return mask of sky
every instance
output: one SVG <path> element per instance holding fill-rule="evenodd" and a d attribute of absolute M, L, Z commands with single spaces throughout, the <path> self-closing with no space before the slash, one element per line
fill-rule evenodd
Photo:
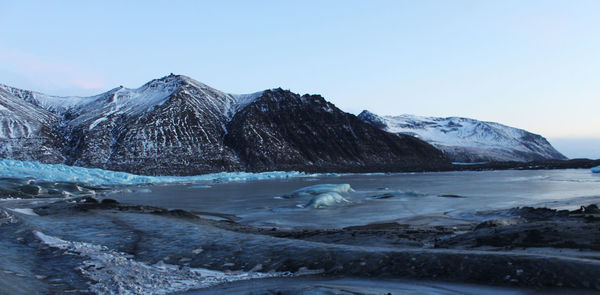
<path fill-rule="evenodd" d="M 94 95 L 121 85 L 135 89 L 148 81 L 172 73 L 186 75 L 220 90 L 232 93 L 249 93 L 270 88 L 281 87 L 295 92 L 320 94 L 345 111 L 356 114 L 365 109 L 383 115 L 411 114 L 431 116 L 462 116 L 514 126 L 545 136 L 569 157 L 600 157 L 600 1 L 507 0 L 473 1 L 422 0 L 418 1 L 356 1 L 350 0 L 330 1 L 229 1 L 56 1 L 0 0 L 0 83 L 55 95 Z"/>

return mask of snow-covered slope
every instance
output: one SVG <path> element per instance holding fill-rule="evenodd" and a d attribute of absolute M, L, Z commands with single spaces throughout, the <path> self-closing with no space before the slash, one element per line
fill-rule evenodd
<path fill-rule="evenodd" d="M 567 158 L 553 148 L 549 142 L 541 136 L 519 129 L 492 122 L 485 122 L 467 118 L 455 117 L 442 118 L 438 117 L 426 117 L 410 115 L 390 116 L 379 116 L 365 110 L 358 116 L 364 121 L 388 132 L 412 135 L 428 142 L 444 152 L 452 160 L 458 162 L 497 161 L 520 161 L 524 162 L 536 160 L 559 159 Z"/>
<path fill-rule="evenodd" d="M 0 84 L 0 89 L 9 93 L 13 96 L 24 100 L 34 105 L 38 106 L 51 112 L 60 114 L 73 107 L 92 101 L 98 96 L 86 97 L 69 96 L 69 97 L 52 96 L 33 91 L 20 89 Z"/>
<path fill-rule="evenodd" d="M 62 153 L 62 145 L 52 127 L 59 121 L 59 118 L 54 114 L 30 103 L 17 96 L 12 93 L 10 88 L 0 85 L 0 157 L 24 160 L 35 158 L 45 162 L 56 163 L 64 161 Z"/>

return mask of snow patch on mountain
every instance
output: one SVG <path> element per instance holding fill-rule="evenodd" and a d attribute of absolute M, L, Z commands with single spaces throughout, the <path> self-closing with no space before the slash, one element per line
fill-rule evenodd
<path fill-rule="evenodd" d="M 263 95 L 264 91 L 260 91 L 258 92 L 247 94 L 229 94 L 234 98 L 235 102 L 235 103 L 232 108 L 232 115 L 236 113 L 240 110 L 242 109 L 249 104 L 255 101 L 255 100 Z"/>
<path fill-rule="evenodd" d="M 0 85 L 0 89 L 6 91 L 11 94 L 37 106 L 38 106 L 55 113 L 63 113 L 70 108 L 90 102 L 97 98 L 98 96 L 83 97 L 75 96 L 64 96 L 66 97 L 48 95 L 38 92 L 20 89 L 1 84 Z"/>
<path fill-rule="evenodd" d="M 0 85 L 0 157 L 24 160 L 35 158 L 39 160 L 54 163 L 64 161 L 60 144 L 60 141 L 56 140 L 56 134 L 51 126 L 54 126 L 59 120 L 58 116 L 38 106 L 32 104 L 13 94 L 8 87 Z"/>
<path fill-rule="evenodd" d="M 551 159 L 567 159 L 554 149 L 546 139 L 541 136 L 519 129 L 492 122 L 479 121 L 474 119 L 458 117 L 450 117 L 446 118 L 409 115 L 391 116 L 379 116 L 365 110 L 358 116 L 364 121 L 387 132 L 411 135 L 428 142 L 444 152 L 451 160 L 460 162 L 495 161 L 527 161 Z"/>
<path fill-rule="evenodd" d="M 61 115 L 74 110 L 81 113 L 98 109 L 107 116 L 118 113 L 132 116 L 145 112 L 166 102 L 173 93 L 180 89 L 187 91 L 181 87 L 188 84 L 201 91 L 208 99 L 218 96 L 227 97 L 229 107 L 224 108 L 224 113 L 231 117 L 238 111 L 261 96 L 264 91 L 247 94 L 230 94 L 219 91 L 189 77 L 182 75 L 171 75 L 152 80 L 138 88 L 132 89 L 120 86 L 98 95 L 85 97 L 73 96 L 56 96 L 48 95 L 38 92 L 20 89 L 1 84 L 0 88 L 28 102 L 54 113 Z"/>

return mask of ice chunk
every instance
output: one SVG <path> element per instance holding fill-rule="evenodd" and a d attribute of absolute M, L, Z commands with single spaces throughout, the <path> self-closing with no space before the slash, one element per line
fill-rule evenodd
<path fill-rule="evenodd" d="M 592 168 L 591 167 L 591 171 L 594 173 L 600 173 L 600 166 L 597 166 Z"/>
<path fill-rule="evenodd" d="M 33 178 L 37 180 L 68 182 L 75 182 L 96 185 L 132 185 L 158 183 L 184 183 L 207 182 L 234 182 L 258 180 L 273 179 L 281 179 L 299 177 L 312 177 L 322 175 L 320 174 L 306 174 L 302 172 L 292 171 L 288 172 L 278 171 L 257 173 L 239 172 L 225 172 L 193 176 L 146 176 L 93 168 L 87 168 L 57 164 L 44 164 L 37 162 L 30 162 L 4 159 L 0 159 L 0 176 L 4 177 L 19 178 Z"/>
<path fill-rule="evenodd" d="M 300 197 L 305 197 L 318 195 L 330 192 L 334 192 L 340 194 L 354 192 L 354 191 L 349 184 L 318 184 L 320 185 L 315 185 L 302 188 L 295 191 L 290 194 L 284 196 L 285 198 Z"/>
<path fill-rule="evenodd" d="M 349 201 L 343 197 L 338 193 L 334 192 L 328 192 L 326 193 L 320 194 L 313 197 L 304 207 L 307 208 L 323 208 L 332 206 L 341 203 L 349 203 Z"/>
<path fill-rule="evenodd" d="M 34 212 L 31 208 L 6 208 L 9 210 L 26 215 L 33 216 L 40 216 Z"/>

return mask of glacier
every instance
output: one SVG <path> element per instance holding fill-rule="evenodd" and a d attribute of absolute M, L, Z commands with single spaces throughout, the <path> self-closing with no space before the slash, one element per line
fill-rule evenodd
<path fill-rule="evenodd" d="M 597 166 L 592 168 L 591 167 L 591 171 L 594 173 L 600 173 L 600 166 Z"/>
<path fill-rule="evenodd" d="M 134 185 L 168 183 L 222 182 L 234 182 L 273 179 L 281 179 L 299 177 L 313 177 L 332 174 L 308 174 L 303 172 L 293 171 L 277 171 L 256 173 L 244 172 L 224 172 L 192 176 L 150 176 L 140 175 L 94 168 L 86 168 L 61 164 L 45 164 L 37 162 L 22 161 L 5 159 L 0 158 L 0 177 L 13 178 L 31 178 L 43 181 L 52 181 L 84 183 L 94 185 Z"/>

